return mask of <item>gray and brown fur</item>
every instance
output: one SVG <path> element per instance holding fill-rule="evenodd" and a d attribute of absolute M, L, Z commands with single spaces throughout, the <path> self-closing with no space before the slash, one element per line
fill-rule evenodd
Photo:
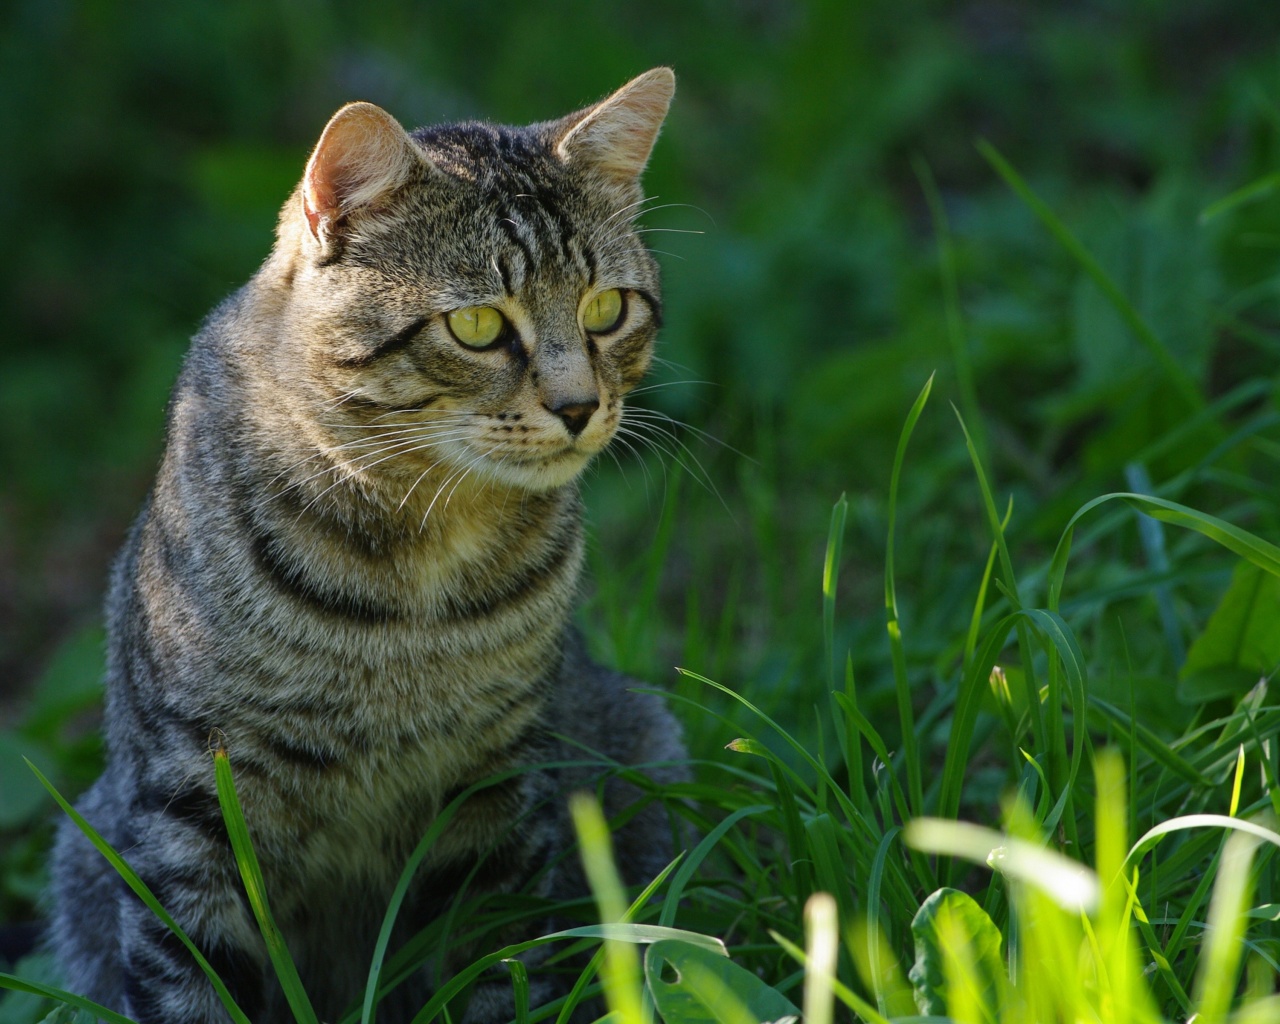
<path fill-rule="evenodd" d="M 276 247 L 256 277 L 216 309 L 194 341 L 171 400 L 166 449 L 154 487 L 115 566 L 108 600 L 107 767 L 79 808 L 131 864 L 202 949 L 255 1023 L 289 1020 L 239 880 L 215 798 L 209 736 L 224 737 L 275 912 L 320 1018 L 334 1020 L 360 994 L 380 921 L 405 860 L 442 806 L 465 786 L 507 769 L 585 756 L 561 735 L 626 765 L 680 760 L 679 728 L 660 702 L 586 659 L 569 625 L 584 553 L 576 475 L 617 431 L 624 395 L 644 376 L 661 315 L 657 267 L 631 226 L 642 199 L 638 181 L 675 88 L 672 72 L 656 68 L 600 103 L 563 119 L 522 128 L 469 124 L 405 131 L 374 105 L 350 104 L 332 118 L 281 216 Z M 193 960 L 68 821 L 55 847 L 53 945 L 69 988 L 147 1023 L 199 1024 L 229 1019 Z M 531 770 L 469 802 L 425 861 L 401 918 L 406 936 L 440 912 L 478 861 L 474 887 L 511 891 L 535 877 L 553 898 L 580 894 L 564 807 L 565 789 L 594 782 L 600 772 Z M 630 819 L 616 845 L 630 881 L 651 878 L 671 857 L 670 829 L 652 807 Z M 446 312 L 471 305 L 498 307 L 511 329 L 492 350 L 469 350 L 448 333 Z M 610 287 L 622 290 L 626 307 L 617 330 L 595 337 L 581 326 L 585 300 Z M 423 986 L 407 985 L 380 1012 L 381 1021 L 408 1020 L 426 997 Z M 511 1014 L 489 994 L 472 1004 L 473 1020 Z M 606 809 L 617 810 L 636 792 L 610 782 Z"/>

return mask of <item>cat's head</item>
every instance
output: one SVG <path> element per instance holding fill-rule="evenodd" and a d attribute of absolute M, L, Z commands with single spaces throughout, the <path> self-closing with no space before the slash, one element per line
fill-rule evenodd
<path fill-rule="evenodd" d="M 305 384 L 318 442 L 351 473 L 401 482 L 444 472 L 536 491 L 559 487 L 575 477 L 618 431 L 623 397 L 645 374 L 661 317 L 657 266 L 632 225 L 644 205 L 639 180 L 674 93 L 674 74 L 660 67 L 646 73 L 594 106 L 554 121 L 518 128 L 472 123 L 405 131 L 388 113 L 369 103 L 350 104 L 333 115 L 310 158 L 302 183 L 282 215 L 276 258 L 288 296 L 282 305 L 289 359 Z"/>

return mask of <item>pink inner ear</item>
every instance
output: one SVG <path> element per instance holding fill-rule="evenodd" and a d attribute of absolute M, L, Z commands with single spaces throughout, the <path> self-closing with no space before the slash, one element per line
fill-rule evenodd
<path fill-rule="evenodd" d="M 312 234 L 318 236 L 321 221 L 325 216 L 324 211 L 333 211 L 338 205 L 334 189 L 326 182 L 319 181 L 315 176 L 308 174 L 303 190 L 304 210 Z"/>
<path fill-rule="evenodd" d="M 308 163 L 302 190 L 304 210 L 312 233 L 318 237 L 321 231 L 360 207 L 367 205 L 406 182 L 421 159 L 411 141 L 397 122 L 383 110 L 370 103 L 353 103 L 341 109 L 330 121 Z"/>

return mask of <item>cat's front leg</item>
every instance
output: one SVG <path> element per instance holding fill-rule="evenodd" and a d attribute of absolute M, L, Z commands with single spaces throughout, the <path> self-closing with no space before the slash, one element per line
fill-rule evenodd
<path fill-rule="evenodd" d="M 205 836 L 196 837 L 169 805 L 171 812 L 149 822 L 143 855 L 134 864 L 138 874 L 198 948 L 247 1017 L 254 1022 L 261 1020 L 266 1003 L 267 958 L 260 934 L 248 908 L 241 881 L 224 836 L 220 844 Z M 124 1011 L 140 1024 L 225 1024 L 231 1019 L 208 977 L 179 937 L 128 889 L 122 886 L 119 920 Z"/>

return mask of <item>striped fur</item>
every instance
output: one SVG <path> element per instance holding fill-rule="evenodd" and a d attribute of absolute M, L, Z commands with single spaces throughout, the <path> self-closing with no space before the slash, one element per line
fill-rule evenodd
<path fill-rule="evenodd" d="M 254 1022 L 289 1021 L 231 856 L 214 793 L 210 740 L 226 743 L 278 920 L 322 1019 L 336 1019 L 359 994 L 382 914 L 407 856 L 443 805 L 466 786 L 502 770 L 583 756 L 564 736 L 625 764 L 681 759 L 678 726 L 658 701 L 586 659 L 568 624 L 584 554 L 576 476 L 617 430 L 623 397 L 645 373 L 660 315 L 657 268 L 630 225 L 641 201 L 638 180 L 673 90 L 671 72 L 658 68 L 591 109 L 527 129 L 468 124 L 405 132 L 380 109 L 357 103 L 334 115 L 282 215 L 274 252 L 250 283 L 218 307 L 194 340 L 170 405 L 166 451 L 153 489 L 116 564 L 108 600 L 107 768 L 79 806 L 190 933 Z M 74 826 L 63 823 L 53 856 L 54 946 L 70 987 L 143 1022 L 221 1022 L 228 1018 L 190 956 L 122 885 Z M 565 788 L 594 783 L 591 771 L 530 770 L 468 802 L 428 857 L 402 916 L 406 937 L 441 911 L 480 860 L 473 886 L 510 891 L 538 876 L 540 891 L 560 898 L 581 892 L 563 806 Z M 671 855 L 667 829 L 650 809 L 631 818 L 618 847 L 633 881 L 653 875 Z M 481 304 L 499 308 L 512 328 L 499 348 L 471 351 L 448 333 L 447 311 Z M 584 302 L 611 287 L 626 297 L 619 327 L 598 337 L 582 329 Z M 423 985 L 406 985 L 379 1017 L 407 1021 L 426 996 Z M 470 1019 L 506 1019 L 511 1008 L 497 992 L 481 992 Z M 595 412 L 576 430 L 555 410 L 570 402 Z M 611 783 L 606 798 L 616 811 L 631 795 Z"/>

